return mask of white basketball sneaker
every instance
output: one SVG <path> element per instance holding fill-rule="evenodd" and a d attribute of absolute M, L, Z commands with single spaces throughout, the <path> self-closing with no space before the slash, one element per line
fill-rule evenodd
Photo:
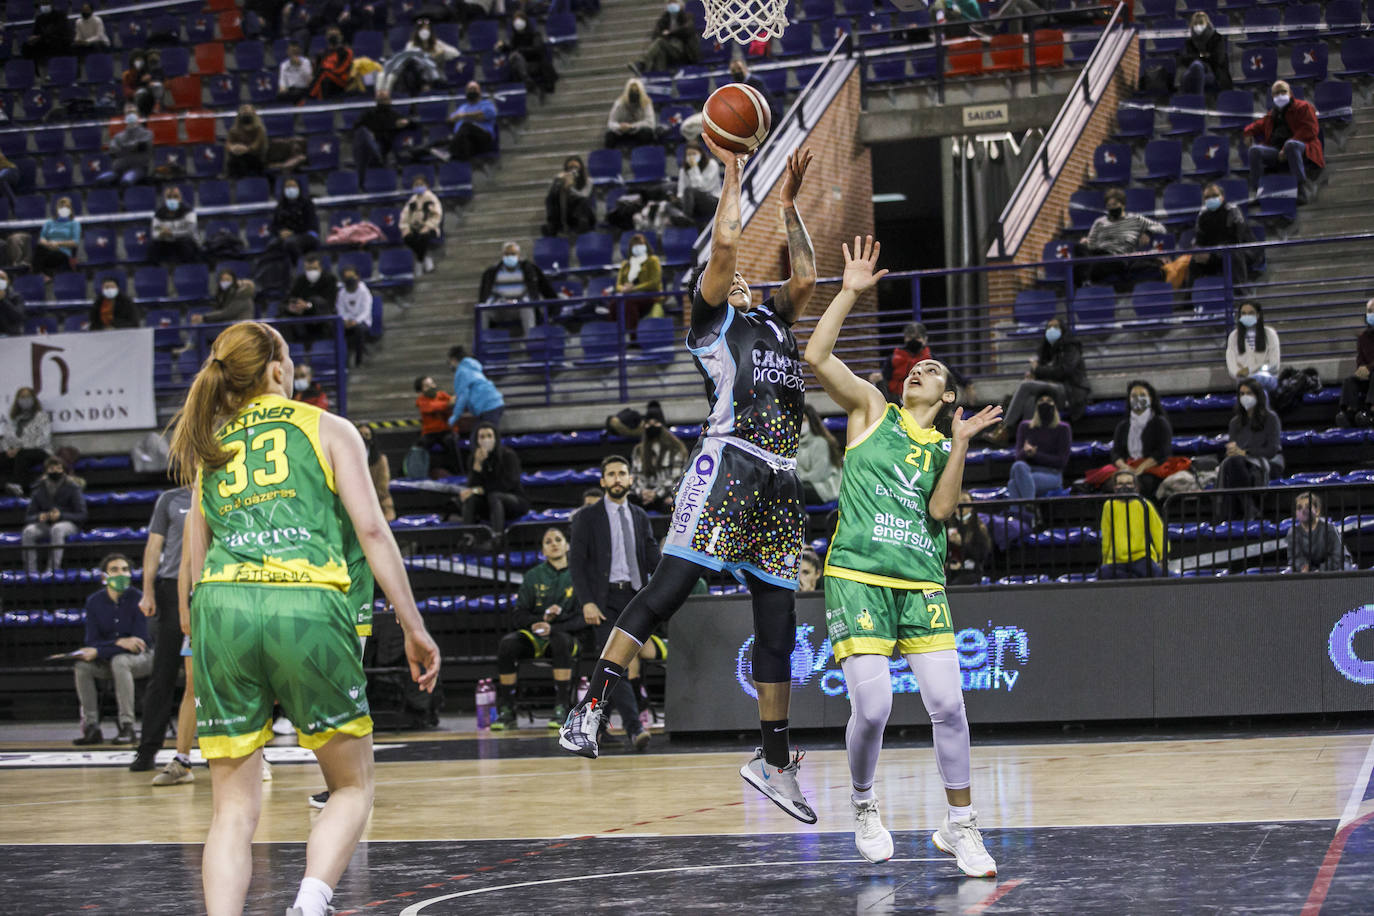
<path fill-rule="evenodd" d="M 763 748 L 757 748 L 754 757 L 740 769 L 741 776 L 789 815 L 807 824 L 817 823 L 817 816 L 806 800 L 796 778 L 805 752 L 798 751 L 787 765 L 781 768 L 769 765 L 764 758 Z"/>
<path fill-rule="evenodd" d="M 996 864 L 987 851 L 977 826 L 976 812 L 970 814 L 966 820 L 953 820 L 947 812 L 942 825 L 932 836 L 933 843 L 941 851 L 955 857 L 958 867 L 969 877 L 994 877 L 997 872 Z"/>
<path fill-rule="evenodd" d="M 892 835 L 882 824 L 879 809 L 879 804 L 876 798 L 860 801 L 851 798 L 855 822 L 855 841 L 857 849 L 864 858 L 873 863 L 885 862 L 893 856 L 894 848 Z"/>
<path fill-rule="evenodd" d="M 559 742 L 561 747 L 577 755 L 590 759 L 596 759 L 599 755 L 599 736 L 605 714 L 600 704 L 593 698 L 577 704 L 570 710 L 566 721 L 560 730 Z"/>

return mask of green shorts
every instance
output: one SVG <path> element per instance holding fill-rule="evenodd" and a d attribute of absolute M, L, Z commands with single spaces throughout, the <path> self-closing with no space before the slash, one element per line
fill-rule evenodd
<path fill-rule="evenodd" d="M 193 658 L 199 743 L 205 758 L 244 757 L 272 739 L 272 708 L 275 700 L 296 727 L 301 747 L 316 749 L 340 732 L 362 738 L 373 731 L 355 628 L 356 615 L 341 592 L 316 588 L 211 583 L 198 587 L 193 594 L 191 620 L 195 643 Z"/>
<path fill-rule="evenodd" d="M 355 632 L 358 637 L 366 637 L 372 635 L 374 609 L 374 581 L 369 571 L 364 578 L 354 579 L 347 597 L 348 604 L 355 610 Z"/>
<path fill-rule="evenodd" d="M 919 589 L 901 589 L 872 585 L 826 575 L 824 582 L 827 630 L 836 662 L 856 654 L 875 654 L 890 658 L 895 647 L 899 654 L 925 653 L 955 648 L 954 633 L 945 591 L 941 588 Z"/>

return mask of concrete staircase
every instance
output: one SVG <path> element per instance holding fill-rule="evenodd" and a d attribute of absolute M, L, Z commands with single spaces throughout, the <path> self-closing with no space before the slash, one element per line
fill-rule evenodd
<path fill-rule="evenodd" d="M 349 414 L 355 420 L 393 419 L 413 416 L 413 379 L 421 373 L 447 378 L 446 350 L 455 343 L 471 344 L 474 306 L 481 272 L 499 258 L 502 244 L 510 239 L 520 243 L 527 257 L 543 220 L 543 200 L 550 183 L 569 154 L 585 154 L 601 145 L 608 109 L 631 75 L 626 65 L 642 53 L 662 7 L 637 0 L 604 0 L 598 17 L 579 25 L 578 48 L 557 60 L 560 77 L 556 91 L 541 102 L 531 94 L 526 122 L 502 133 L 502 157 L 488 171 L 474 170 L 474 197 L 466 208 L 448 211 L 445 218 L 446 243 L 436 271 L 419 279 L 406 307 L 392 300 L 386 304 L 386 335 L 369 364 L 350 373 Z"/>

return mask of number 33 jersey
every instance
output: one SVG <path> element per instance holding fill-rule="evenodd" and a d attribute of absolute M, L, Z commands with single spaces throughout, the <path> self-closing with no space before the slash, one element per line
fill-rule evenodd
<path fill-rule="evenodd" d="M 320 408 L 274 395 L 263 395 L 253 400 L 216 433 L 219 440 L 232 456 L 225 466 L 202 470 L 198 484 L 200 504 L 212 537 L 200 583 L 246 583 L 335 589 L 346 592 L 351 585 L 345 549 L 344 510 L 336 494 L 333 470 L 325 459 L 319 436 Z"/>
<path fill-rule="evenodd" d="M 889 404 L 878 422 L 846 449 L 836 531 L 826 559 L 825 575 L 872 585 L 908 589 L 943 586 L 947 539 L 943 522 L 931 518 L 927 506 L 949 458 L 950 440 L 934 429 L 917 427 L 899 406 Z"/>

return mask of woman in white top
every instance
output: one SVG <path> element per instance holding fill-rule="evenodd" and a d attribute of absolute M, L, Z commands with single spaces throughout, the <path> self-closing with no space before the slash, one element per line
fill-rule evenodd
<path fill-rule="evenodd" d="M 704 155 L 699 141 L 691 141 L 686 145 L 683 164 L 678 173 L 677 195 L 684 213 L 697 223 L 710 219 L 717 208 L 722 185 L 719 162 L 716 158 Z"/>
<path fill-rule="evenodd" d="M 346 340 L 350 351 L 354 354 L 356 366 L 362 366 L 365 354 L 365 345 L 369 335 L 372 321 L 372 295 L 366 284 L 362 282 L 356 269 L 349 267 L 342 272 L 335 305 L 337 314 L 343 320 Z"/>
<path fill-rule="evenodd" d="M 1225 354 L 1228 372 L 1232 378 L 1238 382 L 1245 379 L 1253 380 L 1267 391 L 1273 391 L 1277 385 L 1277 377 L 1281 369 L 1279 336 L 1274 329 L 1265 325 L 1262 309 L 1256 302 L 1245 302 L 1239 307 L 1236 326 L 1230 333 L 1226 341 Z"/>
<path fill-rule="evenodd" d="M 653 105 L 641 81 L 636 78 L 629 78 L 623 91 L 611 108 L 603 145 L 610 148 L 631 147 L 652 143 L 656 140 L 656 119 Z"/>
<path fill-rule="evenodd" d="M 813 505 L 832 502 L 838 498 L 841 481 L 844 450 L 825 426 L 817 410 L 808 403 L 804 408 L 805 420 L 801 425 L 798 452 L 796 457 L 798 474 L 801 479 L 808 504 Z"/>
<path fill-rule="evenodd" d="M 433 30 L 432 24 L 428 18 L 421 18 L 416 21 L 416 28 L 404 50 L 417 50 L 424 53 L 440 65 L 460 56 L 459 50 L 453 46 L 437 38 Z"/>

